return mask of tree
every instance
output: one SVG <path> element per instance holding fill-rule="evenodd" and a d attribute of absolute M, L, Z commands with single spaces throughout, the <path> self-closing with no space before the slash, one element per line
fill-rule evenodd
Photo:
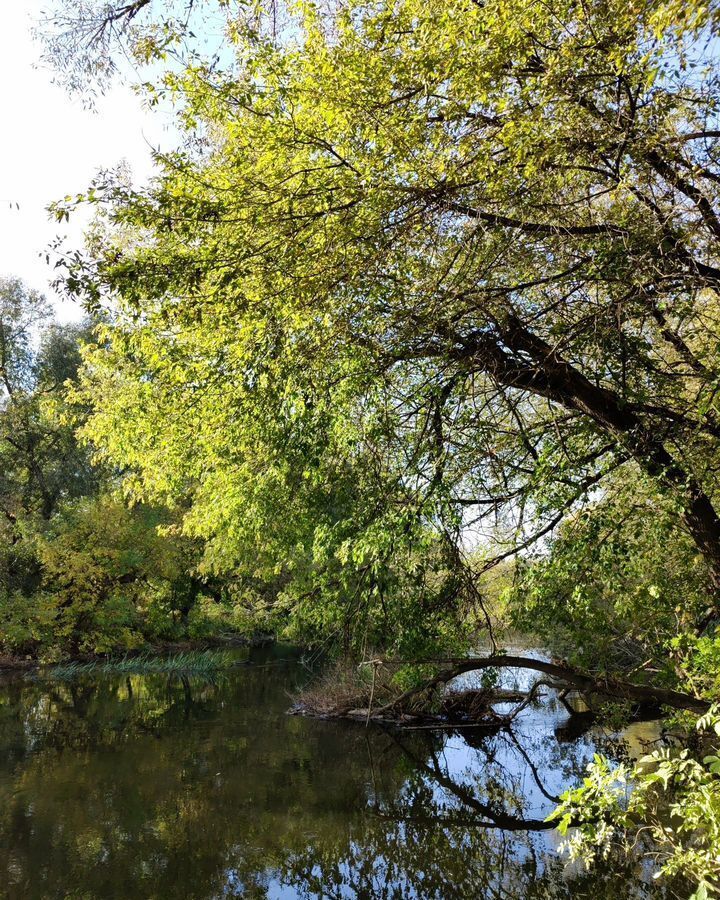
<path fill-rule="evenodd" d="M 162 532 L 162 527 L 172 524 L 166 510 L 137 506 L 131 509 L 107 492 L 64 504 L 49 526 L 35 536 L 34 542 L 42 569 L 42 584 L 33 602 L 52 612 L 52 627 L 44 636 L 43 652 L 64 651 L 72 654 L 109 652 L 145 646 L 147 639 L 186 637 L 188 631 L 188 613 L 195 612 L 196 636 L 204 637 L 202 619 L 206 609 L 197 609 L 203 585 L 190 575 L 197 554 L 191 544 Z"/>
<path fill-rule="evenodd" d="M 253 0 L 53 0 L 37 25 L 36 34 L 44 45 L 44 59 L 52 65 L 60 82 L 71 91 L 91 99 L 97 91 L 103 92 L 131 61 L 134 74 L 143 67 L 166 60 L 185 60 L 194 54 L 198 43 L 203 44 L 196 35 L 205 35 L 205 50 L 207 50 L 207 34 L 224 26 L 259 23 L 259 5 Z M 274 4 L 269 2 L 268 7 L 274 10 Z"/>
<path fill-rule="evenodd" d="M 6 520 L 13 526 L 23 516 L 38 514 L 46 520 L 50 517 L 62 497 L 78 496 L 93 489 L 93 481 L 88 452 L 77 445 L 71 424 L 63 419 L 56 402 L 65 382 L 76 378 L 81 359 L 78 345 L 90 337 L 91 325 L 87 322 L 61 326 L 51 321 L 52 311 L 44 297 L 25 287 L 18 279 L 1 279 L 0 284 L 0 375 L 2 387 L 2 410 L 0 414 L 0 507 Z"/>
<path fill-rule="evenodd" d="M 98 652 L 140 646 L 148 639 L 202 636 L 214 627 L 227 627 L 232 617 L 231 607 L 221 607 L 218 588 L 210 586 L 193 571 L 200 551 L 192 543 L 161 531 L 174 523 L 168 510 L 138 506 L 131 510 L 111 494 L 118 474 L 92 466 L 90 448 L 79 445 L 74 427 L 86 417 L 87 408 L 69 401 L 69 388 L 77 382 L 82 344 L 94 341 L 91 322 L 61 324 L 54 322 L 46 300 L 14 278 L 0 281 L 0 502 L 2 542 L 0 546 L 0 647 L 3 651 L 39 654 Z"/>
<path fill-rule="evenodd" d="M 361 591 L 371 597 L 389 558 L 415 541 L 430 533 L 441 541 L 464 589 L 435 593 L 450 607 L 483 569 L 545 537 L 620 468 L 647 476 L 663 503 L 673 504 L 706 570 L 708 609 L 695 610 L 698 630 L 720 614 L 720 523 L 716 508 L 719 260 L 717 78 L 711 62 L 718 8 L 659 0 L 581 5 L 565 0 L 547 8 L 530 1 L 372 4 L 348 0 L 326 16 L 306 7 L 280 41 L 234 33 L 236 63 L 225 72 L 198 63 L 164 81 L 180 98 L 188 146 L 164 158 L 163 173 L 147 191 L 136 192 L 106 176 L 92 190 L 109 223 L 86 258 L 68 258 L 68 285 L 94 303 L 110 296 L 120 312 L 103 348 L 89 360 L 86 379 L 96 410 L 87 431 L 108 458 L 135 471 L 139 496 L 193 497 L 186 529 L 209 538 L 212 564 L 235 569 L 284 552 L 290 561 L 305 558 L 316 579 L 347 564 L 357 576 L 373 560 Z M 508 541 L 466 576 L 468 529 L 487 536 L 491 523 Z M 353 487 L 352 514 L 332 503 L 337 476 Z"/>

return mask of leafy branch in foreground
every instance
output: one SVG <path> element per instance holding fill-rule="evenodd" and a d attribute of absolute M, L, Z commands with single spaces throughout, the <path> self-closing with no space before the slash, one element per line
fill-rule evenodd
<path fill-rule="evenodd" d="M 548 819 L 558 822 L 558 828 L 563 835 L 571 834 L 563 846 L 573 859 L 581 859 L 588 867 L 614 854 L 633 855 L 644 842 L 649 855 L 656 860 L 656 877 L 682 875 L 694 881 L 697 887 L 693 895 L 694 900 L 720 895 L 720 752 L 715 745 L 701 762 L 691 756 L 689 750 L 674 751 L 665 748 L 642 758 L 631 773 L 624 764 L 614 768 L 606 758 L 596 755 L 581 786 L 562 795 L 561 802 Z M 720 738 L 720 710 L 715 706 L 696 722 L 699 731 L 710 730 Z"/>

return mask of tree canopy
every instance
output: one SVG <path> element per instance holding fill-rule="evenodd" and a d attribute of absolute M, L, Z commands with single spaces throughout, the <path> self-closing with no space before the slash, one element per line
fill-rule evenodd
<path fill-rule="evenodd" d="M 664 1 L 537 4 L 536 0 L 374 3 L 347 0 L 326 11 L 304 3 L 280 35 L 230 27 L 233 58 L 172 69 L 151 90 L 175 97 L 187 138 L 180 150 L 157 158 L 162 172 L 145 191 L 105 174 L 87 196 L 102 212 L 87 255 L 66 258 L 68 288 L 93 304 L 110 303 L 115 318 L 86 364 L 84 389 L 95 410 L 86 430 L 102 457 L 134 474 L 126 482 L 133 496 L 186 504 L 185 531 L 207 540 L 206 568 L 281 581 L 274 603 L 338 628 L 364 609 L 384 634 L 417 626 L 430 622 L 434 641 L 454 615 L 457 628 L 484 620 L 477 575 L 516 552 L 542 546 L 563 520 L 611 495 L 618 480 L 646 484 L 648 522 L 659 508 L 673 510 L 671 528 L 705 587 L 692 598 L 685 626 L 703 632 L 720 613 L 720 521 L 717 514 L 718 416 L 718 80 L 713 61 L 719 12 L 713 4 Z"/>
<path fill-rule="evenodd" d="M 87 406 L 69 400 L 69 391 L 77 387 L 82 345 L 94 341 L 91 320 L 61 324 L 54 320 L 48 300 L 15 278 L 0 279 L 0 613 L 0 652 L 44 657 L 135 648 L 151 640 L 200 636 L 242 623 L 233 621 L 230 604 L 222 605 L 217 586 L 195 576 L 199 548 L 193 542 L 171 533 L 175 518 L 166 508 L 139 505 L 131 509 L 114 493 L 121 475 L 117 470 L 92 466 L 89 449 L 77 440 L 74 429 L 87 417 Z"/>

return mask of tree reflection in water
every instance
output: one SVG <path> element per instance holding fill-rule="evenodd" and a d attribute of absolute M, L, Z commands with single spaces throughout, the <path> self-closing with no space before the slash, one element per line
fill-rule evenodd
<path fill-rule="evenodd" d="M 527 898 L 663 896 L 660 889 L 638 883 L 637 872 L 611 870 L 570 880 L 556 854 L 556 835 L 544 821 L 556 796 L 581 770 L 595 748 L 592 730 L 573 742 L 559 742 L 554 732 L 564 716 L 552 708 L 528 711 L 512 731 L 471 738 L 432 731 L 390 732 L 286 716 L 289 694 L 308 674 L 296 663 L 278 658 L 283 650 L 254 653 L 254 665 L 240 668 L 215 683 L 150 675 L 63 683 L 13 681 L 0 688 L 0 890 L 9 898 L 135 898 L 298 897 L 387 898 Z"/>

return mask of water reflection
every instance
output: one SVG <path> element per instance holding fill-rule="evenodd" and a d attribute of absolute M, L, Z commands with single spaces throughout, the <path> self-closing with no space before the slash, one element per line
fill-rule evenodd
<path fill-rule="evenodd" d="M 592 728 L 573 740 L 559 741 L 554 732 L 567 718 L 560 705 L 526 711 L 512 732 L 461 736 L 429 730 L 395 733 L 286 716 L 290 694 L 309 675 L 283 648 L 272 648 L 214 684 L 156 675 L 59 683 L 14 681 L 0 688 L 0 893 L 9 898 L 284 898 L 307 897 L 370 898 L 528 898 L 663 896 L 656 887 L 630 887 L 629 872 L 615 871 L 570 880 L 556 854 L 556 834 L 543 822 L 556 796 L 592 755 L 597 737 Z"/>

